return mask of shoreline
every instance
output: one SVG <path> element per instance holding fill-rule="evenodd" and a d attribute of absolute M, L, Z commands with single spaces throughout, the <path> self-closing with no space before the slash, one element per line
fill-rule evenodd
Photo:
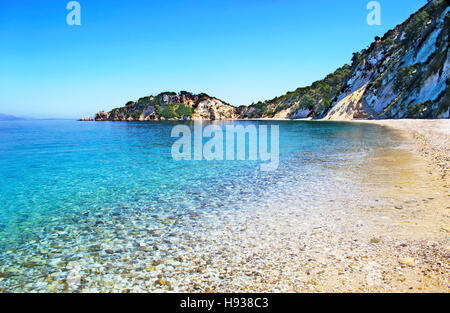
<path fill-rule="evenodd" d="M 429 120 L 411 119 L 402 119 L 400 120 L 353 120 L 348 122 L 371 124 L 389 128 L 400 132 L 402 136 L 414 142 L 411 150 L 427 160 L 430 165 L 439 171 L 441 177 L 449 186 L 450 178 L 448 174 L 450 166 L 450 120 L 446 119 Z"/>
<path fill-rule="evenodd" d="M 402 136 L 414 142 L 414 147 L 411 151 L 422 156 L 429 162 L 431 166 L 437 169 L 440 173 L 441 178 L 450 186 L 450 178 L 448 174 L 450 167 L 450 119 L 416 119 L 362 120 L 317 120 L 310 118 L 295 119 L 275 118 L 258 118 L 256 119 L 200 120 L 207 122 L 227 122 L 240 121 L 244 122 L 259 121 L 281 121 L 304 122 L 338 122 L 349 123 L 370 124 L 388 128 L 400 132 Z M 134 122 L 161 122 L 159 121 L 131 121 Z M 95 120 L 89 120 L 93 122 L 100 122 Z M 168 121 L 180 121 L 178 120 L 165 120 Z M 129 121 L 119 121 L 122 122 L 131 122 Z M 195 120 L 190 121 L 195 122 Z"/>
<path fill-rule="evenodd" d="M 442 179 L 446 182 L 447 186 L 450 186 L 450 178 L 448 174 L 450 167 L 450 119 L 398 119 L 376 120 L 315 120 L 310 118 L 300 119 L 250 119 L 258 121 L 266 121 L 270 120 L 279 121 L 310 122 L 337 122 L 367 124 L 376 125 L 398 131 L 405 138 L 415 143 L 410 150 L 428 161 L 429 165 L 438 170 Z"/>

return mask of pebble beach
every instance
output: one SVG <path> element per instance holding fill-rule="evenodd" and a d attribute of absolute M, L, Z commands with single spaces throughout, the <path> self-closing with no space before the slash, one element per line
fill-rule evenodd
<path fill-rule="evenodd" d="M 448 178 L 445 171 L 448 167 L 448 148 L 448 134 L 439 130 L 446 142 L 431 136 L 412 133 L 389 125 L 376 126 L 361 126 L 397 139 L 392 148 L 380 145 L 363 153 L 351 150 L 322 158 L 308 151 L 301 152 L 301 158 L 295 157 L 270 176 L 237 174 L 233 180 L 206 185 L 213 189 L 205 193 L 202 189 L 181 190 L 179 196 L 174 188 L 158 187 L 169 191 L 158 198 L 156 204 L 148 204 L 135 195 L 135 206 L 101 206 L 93 209 L 86 204 L 76 211 L 52 216 L 38 227 L 27 227 L 28 220 L 15 222 L 21 242 L 3 243 L 0 264 L 0 292 L 134 292 L 394 292 L 449 292 L 449 197 Z M 346 125 L 355 137 L 355 143 L 361 140 L 360 126 Z M 403 125 L 401 121 L 392 123 L 423 130 L 412 122 Z M 448 127 L 447 121 L 427 125 Z M 307 159 L 308 171 L 300 170 Z M 428 143 L 434 140 L 439 146 L 433 147 Z M 296 122 L 288 122 L 294 131 Z M 165 212 L 158 208 L 167 204 Z M 313 123 L 304 127 L 315 127 Z"/>

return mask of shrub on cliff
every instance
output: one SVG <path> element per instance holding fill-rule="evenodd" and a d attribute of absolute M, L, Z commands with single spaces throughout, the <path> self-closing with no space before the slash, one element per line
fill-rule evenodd
<path fill-rule="evenodd" d="M 295 105 L 293 112 L 299 109 L 305 109 L 312 110 L 315 115 L 321 115 L 331 106 L 332 101 L 345 86 L 351 75 L 351 70 L 349 65 L 345 65 L 326 77 L 322 80 L 314 82 L 311 86 L 298 89 L 292 92 L 287 93 L 281 97 L 277 97 L 271 100 L 256 103 L 251 106 L 254 110 L 254 117 L 271 116 L 285 109 Z M 362 55 L 358 53 L 354 55 L 354 62 L 357 62 Z"/>
<path fill-rule="evenodd" d="M 408 48 L 412 47 L 415 41 L 419 38 L 430 19 L 430 18 L 429 14 L 425 11 L 421 11 L 423 12 L 419 12 L 411 18 L 411 20 L 407 25 L 405 29 L 405 38 L 402 43 L 402 44 L 404 48 Z"/>
<path fill-rule="evenodd" d="M 404 67 L 398 70 L 396 77 L 396 80 L 394 84 L 394 90 L 397 92 L 401 91 L 401 89 L 405 89 L 409 90 L 413 89 L 413 84 L 417 75 L 416 74 L 418 70 L 417 71 L 416 65 L 409 65 L 411 66 Z"/>
<path fill-rule="evenodd" d="M 184 116 L 188 116 L 190 117 L 193 115 L 194 111 L 194 109 L 190 107 L 180 103 L 175 111 L 176 115 L 180 118 Z"/>
<path fill-rule="evenodd" d="M 138 118 L 139 120 L 139 118 L 142 113 L 140 110 L 135 110 L 137 111 L 133 111 L 132 116 L 133 118 L 137 120 Z"/>
<path fill-rule="evenodd" d="M 160 115 L 165 118 L 167 119 L 171 119 L 176 117 L 176 114 L 173 107 L 168 105 L 163 108 Z"/>

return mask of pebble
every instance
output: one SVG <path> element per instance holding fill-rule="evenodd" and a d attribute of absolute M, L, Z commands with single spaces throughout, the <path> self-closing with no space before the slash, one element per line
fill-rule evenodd
<path fill-rule="evenodd" d="M 404 257 L 399 260 L 400 264 L 410 266 L 414 266 L 415 264 L 415 259 L 411 257 Z"/>

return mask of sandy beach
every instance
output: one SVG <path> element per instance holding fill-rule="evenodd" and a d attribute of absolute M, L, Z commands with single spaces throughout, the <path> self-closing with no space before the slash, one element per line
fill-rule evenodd
<path fill-rule="evenodd" d="M 448 174 L 450 163 L 450 120 L 446 119 L 436 120 L 410 120 L 404 119 L 402 120 L 378 120 L 356 121 L 357 122 L 367 123 L 379 125 L 397 130 L 401 132 L 403 136 L 413 139 L 415 144 L 412 148 L 421 155 L 425 157 L 432 165 L 438 169 L 443 179 L 448 183 L 449 179 Z"/>
<path fill-rule="evenodd" d="M 449 292 L 449 250 L 450 216 L 448 175 L 450 138 L 450 120 L 386 120 L 382 121 L 357 121 L 353 122 L 381 125 L 404 139 L 404 144 L 395 149 L 382 149 L 374 152 L 365 165 L 353 170 L 367 173 L 367 177 L 361 180 L 361 190 L 354 190 L 352 195 L 307 209 L 301 218 L 294 208 L 300 205 L 298 196 L 285 194 L 279 205 L 260 203 L 264 210 L 250 212 L 239 217 L 224 217 L 222 229 L 204 233 L 200 242 L 213 241 L 228 243 L 219 247 L 214 251 L 204 251 L 204 260 L 197 267 L 201 270 L 191 277 L 196 283 L 193 288 L 187 284 L 182 290 L 188 291 L 301 292 Z M 367 187 L 381 182 L 384 188 L 366 189 Z M 216 273 L 220 280 L 211 279 Z"/>
<path fill-rule="evenodd" d="M 333 199 L 316 197 L 313 207 L 308 206 L 308 200 L 315 195 L 282 194 L 276 204 L 261 199 L 260 210 L 242 210 L 239 215 L 223 215 L 219 212 L 213 212 L 189 223 L 204 223 L 204 232 L 185 242 L 188 246 L 197 241 L 196 258 L 192 258 L 188 252 L 182 257 L 190 273 L 186 274 L 165 271 L 163 265 L 158 266 L 163 272 L 159 278 L 179 281 L 175 290 L 193 292 L 416 292 L 449 292 L 449 237 L 450 229 L 448 176 L 449 120 L 427 121 L 402 120 L 398 121 L 362 121 L 384 127 L 405 139 L 402 147 L 375 150 L 366 163 L 352 169 L 354 179 L 359 179 L 359 188 Z M 221 224 L 209 227 L 206 220 L 221 220 Z M 297 207 L 304 207 L 301 214 Z M 211 247 L 210 242 L 218 243 Z"/>

